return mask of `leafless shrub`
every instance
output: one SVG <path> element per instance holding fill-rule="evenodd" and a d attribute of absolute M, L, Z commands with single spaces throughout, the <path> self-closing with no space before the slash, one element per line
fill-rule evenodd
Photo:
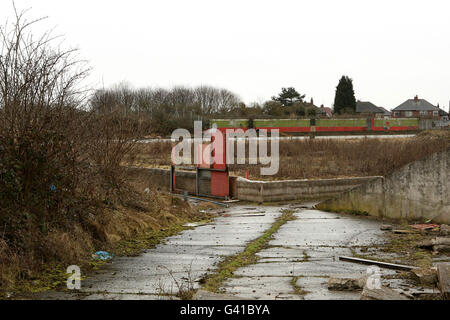
<path fill-rule="evenodd" d="M 182 277 L 181 279 L 177 279 L 174 274 L 172 270 L 171 270 L 165 266 L 160 266 L 166 270 L 172 279 L 171 285 L 168 285 L 161 280 L 159 281 L 158 288 L 158 294 L 161 298 L 162 296 L 171 297 L 175 296 L 182 300 L 191 300 L 196 291 L 195 286 L 195 281 L 192 275 L 192 260 L 189 267 L 186 271 L 186 277 Z"/>
<path fill-rule="evenodd" d="M 87 64 L 79 58 L 76 49 L 64 50 L 62 44 L 54 45 L 58 38 L 47 32 L 40 37 L 35 37 L 30 30 L 43 19 L 27 20 L 25 11 L 20 12 L 14 9 L 15 21 L 13 25 L 7 24 L 0 29 L 0 216 L 2 250 L 0 261 L 0 284 L 15 280 L 2 271 L 11 270 L 14 262 L 19 272 L 13 272 L 19 279 L 44 262 L 64 262 L 86 256 L 92 239 L 104 238 L 94 217 L 102 212 L 100 205 L 111 205 L 117 198 L 123 202 L 126 186 L 121 175 L 120 163 L 124 157 L 132 152 L 134 137 L 139 136 L 139 122 L 121 113 L 97 114 L 87 110 L 86 105 L 88 91 L 81 84 L 90 71 Z M 5 254 L 18 260 L 3 259 Z"/>
<path fill-rule="evenodd" d="M 3 207 L 14 206 L 24 207 L 28 212 L 33 212 L 45 224 L 51 211 L 59 211 L 62 199 L 76 190 L 78 179 L 77 164 L 79 151 L 83 149 L 84 131 L 78 130 L 85 117 L 84 112 L 76 107 L 82 105 L 85 91 L 80 88 L 80 81 L 84 79 L 90 70 L 76 57 L 76 50 L 65 50 L 51 47 L 50 43 L 56 39 L 48 32 L 39 38 L 34 38 L 29 29 L 40 20 L 26 21 L 25 12 L 15 10 L 16 22 L 11 29 L 8 25 L 0 30 L 1 51 L 0 60 L 0 151 L 0 187 Z"/>

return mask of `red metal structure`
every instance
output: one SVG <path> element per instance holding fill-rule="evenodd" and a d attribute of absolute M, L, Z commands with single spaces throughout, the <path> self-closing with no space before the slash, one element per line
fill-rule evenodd
<path fill-rule="evenodd" d="M 228 199 L 230 192 L 228 167 L 226 161 L 225 136 L 220 135 L 223 140 L 221 141 L 216 141 L 216 136 L 212 135 L 210 143 L 205 143 L 198 145 L 196 164 L 195 167 L 180 166 L 172 165 L 170 179 L 170 186 L 171 192 L 175 192 L 189 194 L 186 190 L 180 190 L 176 188 L 176 170 L 177 168 L 185 170 L 196 170 L 196 189 L 195 196 L 199 196 L 223 199 Z"/>

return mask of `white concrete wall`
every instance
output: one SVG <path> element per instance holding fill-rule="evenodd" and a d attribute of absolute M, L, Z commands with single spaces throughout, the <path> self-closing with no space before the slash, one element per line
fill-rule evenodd
<path fill-rule="evenodd" d="M 323 210 L 342 211 L 354 210 L 359 211 L 365 211 L 374 216 L 398 219 L 417 220 L 419 221 L 429 219 L 437 223 L 450 223 L 450 188 L 449 184 L 450 178 L 449 172 L 450 168 L 450 149 L 443 152 L 437 153 L 425 159 L 411 163 L 396 171 L 392 174 L 383 179 L 373 181 L 320 204 L 318 208 Z"/>

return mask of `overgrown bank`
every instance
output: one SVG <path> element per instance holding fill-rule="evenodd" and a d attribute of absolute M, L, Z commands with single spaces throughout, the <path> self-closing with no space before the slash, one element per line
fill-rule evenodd
<path fill-rule="evenodd" d="M 22 12 L 16 12 L 16 22 L 0 28 L 0 254 L 0 297 L 14 297 L 20 294 L 59 286 L 66 277 L 65 271 L 68 265 L 78 265 L 84 268 L 91 264 L 91 254 L 97 250 L 110 250 L 120 253 L 134 253 L 141 247 L 152 245 L 164 237 L 180 230 L 179 224 L 197 218 L 197 212 L 186 203 L 154 191 L 146 194 L 139 179 L 131 179 L 128 172 L 121 167 L 124 157 L 132 158 L 136 139 L 142 135 L 142 127 L 119 110 L 108 114 L 101 114 L 87 110 L 86 89 L 81 84 L 89 72 L 89 67 L 77 57 L 76 50 L 63 48 L 60 44 L 53 46 L 53 36 L 49 33 L 34 35 L 29 31 L 39 20 L 28 20 Z M 136 239 L 133 243 L 124 239 Z"/>
<path fill-rule="evenodd" d="M 45 231 L 35 230 L 27 231 L 28 237 L 34 239 L 29 245 L 30 251 L 15 250 L 11 247 L 6 246 L 3 239 L 0 254 L 0 276 L 1 284 L 0 297 L 7 298 L 27 298 L 30 294 L 52 289 L 64 289 L 67 278 L 66 269 L 69 265 L 79 265 L 84 275 L 99 266 L 100 262 L 92 258 L 93 253 L 100 250 L 107 251 L 118 256 L 122 255 L 133 256 L 139 254 L 141 250 L 153 247 L 165 239 L 186 229 L 183 225 L 187 222 L 204 220 L 208 218 L 204 213 L 200 214 L 198 210 L 203 207 L 194 207 L 189 203 L 168 195 L 162 194 L 155 190 L 151 190 L 150 194 L 135 191 L 134 198 L 125 203 L 103 204 L 98 206 L 87 222 L 74 222 L 71 226 L 64 229 L 54 227 Z M 130 187 L 142 191 L 140 186 L 134 180 Z"/>

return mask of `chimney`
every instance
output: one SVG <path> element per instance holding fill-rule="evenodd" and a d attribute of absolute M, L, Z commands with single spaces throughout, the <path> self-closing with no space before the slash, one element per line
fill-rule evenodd
<path fill-rule="evenodd" d="M 418 103 L 417 102 L 419 101 L 418 96 L 417 94 L 414 98 L 414 102 Z"/>
<path fill-rule="evenodd" d="M 313 105 L 314 104 L 313 99 L 311 96 L 311 100 L 310 104 Z"/>

